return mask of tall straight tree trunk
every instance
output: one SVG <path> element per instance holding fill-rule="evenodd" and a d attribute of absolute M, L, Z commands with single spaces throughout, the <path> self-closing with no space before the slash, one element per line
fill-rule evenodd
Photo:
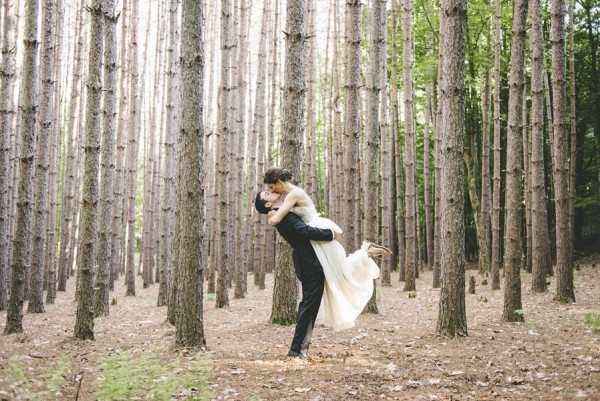
<path fill-rule="evenodd" d="M 84 48 L 83 9 L 82 3 L 78 0 L 77 17 L 77 31 L 74 55 L 73 78 L 69 100 L 67 133 L 68 139 L 65 145 L 67 156 L 62 188 L 62 214 L 59 262 L 59 272 L 58 291 L 66 291 L 66 283 L 70 273 L 71 245 L 75 240 L 75 223 L 73 219 L 73 209 L 75 209 L 75 194 L 74 190 L 77 172 L 77 165 L 78 141 L 76 133 L 79 132 L 76 117 L 80 114 L 78 110 L 82 106 L 81 97 L 81 80 L 83 73 L 83 64 L 82 55 Z"/>
<path fill-rule="evenodd" d="M 487 254 L 491 256 L 491 196 L 490 155 L 490 115 L 491 93 L 491 70 L 486 70 L 484 80 L 484 86 L 482 96 L 482 121 L 483 135 L 482 142 L 481 174 L 482 178 L 481 189 L 481 209 L 480 213 L 482 222 L 482 228 L 485 234 L 487 250 Z"/>
<path fill-rule="evenodd" d="M 179 91 L 178 75 L 179 71 L 178 58 L 178 47 L 179 37 L 178 24 L 179 0 L 169 0 L 169 36 L 167 50 L 168 65 L 167 70 L 167 95 L 165 107 L 167 111 L 164 147 L 164 175 L 162 207 L 161 240 L 160 263 L 159 268 L 161 277 L 157 305 L 163 306 L 168 304 L 173 266 L 173 256 L 176 196 L 175 186 L 177 163 L 177 154 L 176 147 L 178 127 L 178 109 L 177 98 Z"/>
<path fill-rule="evenodd" d="M 442 150 L 443 128 L 443 118 L 442 120 L 444 102 L 442 100 L 442 91 L 444 76 L 442 68 L 445 48 L 442 44 L 442 39 L 439 40 L 438 59 L 437 90 L 436 90 L 438 102 L 434 119 L 435 125 L 435 146 L 434 150 L 435 164 L 434 178 L 435 182 L 434 193 L 435 212 L 434 219 L 434 255 L 432 285 L 433 288 L 440 288 L 441 284 L 441 280 L 442 220 L 442 169 L 443 163 Z M 440 32 L 444 31 L 444 27 L 445 19 L 443 14 L 445 9 L 444 0 L 441 0 L 439 16 Z"/>
<path fill-rule="evenodd" d="M 39 5 L 37 0 L 26 0 L 26 8 L 24 32 L 24 52 L 22 66 L 23 105 L 21 111 L 21 122 L 19 134 L 21 138 L 17 210 L 16 225 L 11 263 L 12 270 L 10 288 L 10 296 L 7 309 L 7 318 L 4 334 L 21 333 L 26 272 L 31 260 L 33 212 L 33 201 L 34 189 L 33 185 L 36 135 L 36 125 L 38 102 L 38 76 L 37 59 L 39 43 L 38 34 Z"/>
<path fill-rule="evenodd" d="M 74 337 L 81 340 L 94 339 L 94 313 L 93 298 L 98 236 L 98 208 L 99 186 L 98 178 L 100 157 L 101 118 L 102 78 L 102 64 L 104 29 L 104 18 L 101 0 L 92 0 L 89 9 L 91 13 L 91 25 L 89 35 L 89 55 L 87 76 L 86 127 L 86 136 L 83 178 L 81 220 L 80 226 L 79 263 L 77 271 L 78 277 L 78 303 L 74 333 Z"/>
<path fill-rule="evenodd" d="M 393 248 L 396 241 L 395 228 L 395 189 L 392 181 L 394 172 L 393 147 L 393 140 L 392 133 L 394 130 L 390 128 L 390 118 L 392 114 L 388 104 L 389 100 L 387 90 L 388 86 L 387 51 L 387 38 L 389 34 L 386 17 L 384 17 L 382 29 L 385 33 L 385 37 L 383 47 L 384 51 L 380 52 L 382 73 L 381 74 L 381 86 L 383 89 L 380 93 L 380 99 L 381 103 L 380 112 L 380 116 L 381 146 L 382 150 L 381 163 L 382 178 L 381 182 L 382 194 L 381 211 L 382 217 L 381 234 L 382 242 L 385 246 Z M 381 264 L 381 286 L 391 286 L 391 273 L 396 265 L 396 258 L 390 255 L 383 260 Z M 392 10 L 392 32 L 395 32 L 396 23 L 395 18 L 395 10 Z M 396 40 L 393 36 L 391 40 Z"/>
<path fill-rule="evenodd" d="M 391 30 L 393 33 L 391 36 L 391 68 L 390 73 L 391 83 L 389 91 L 390 97 L 391 131 L 390 129 L 391 141 L 390 147 L 391 155 L 391 159 L 390 164 L 392 185 L 395 187 L 395 198 L 388 200 L 395 205 L 394 220 L 392 224 L 391 246 L 398 244 L 393 255 L 385 259 L 389 262 L 390 271 L 398 268 L 400 272 L 400 281 L 404 281 L 402 275 L 404 271 L 404 222 L 402 213 L 403 195 L 401 173 L 401 155 L 399 144 L 399 120 L 398 69 L 397 65 L 398 61 L 397 38 L 397 0 L 392 0 L 391 5 Z"/>
<path fill-rule="evenodd" d="M 572 243 L 573 247 L 572 252 L 574 256 L 576 238 L 575 231 L 576 213 L 575 208 L 576 188 L 577 182 L 576 178 L 577 160 L 577 140 L 576 95 L 574 49 L 574 25 L 573 16 L 574 0 L 569 0 L 569 65 L 570 113 L 570 159 L 569 192 L 569 206 L 572 230 Z"/>
<path fill-rule="evenodd" d="M 255 97 L 252 133 L 251 137 L 257 145 L 250 156 L 250 168 L 249 177 L 255 184 L 250 195 L 253 196 L 263 188 L 260 178 L 266 170 L 265 166 L 266 152 L 266 133 L 267 127 L 266 123 L 267 101 L 267 35 L 270 22 L 270 15 L 272 11 L 272 2 L 268 0 L 264 2 L 262 12 L 261 33 L 259 43 L 259 49 L 257 63 Z M 252 223 L 255 235 L 254 245 L 252 248 L 253 255 L 251 269 L 254 273 L 254 284 L 259 286 L 264 285 L 265 264 L 261 257 L 267 226 L 252 206 Z M 252 157 L 255 157 L 256 161 L 252 162 Z"/>
<path fill-rule="evenodd" d="M 415 276 L 416 272 L 417 248 L 417 227 L 416 214 L 417 200 L 415 176 L 416 151 L 415 144 L 415 137 L 414 106 L 412 82 L 412 0 L 403 0 L 403 81 L 405 129 L 405 155 L 406 159 L 405 182 L 405 202 L 406 206 L 405 211 L 406 215 L 405 220 L 406 224 L 405 229 L 406 248 L 405 261 L 405 268 L 406 274 L 404 291 L 416 291 L 416 281 Z"/>
<path fill-rule="evenodd" d="M 317 183 L 316 175 L 317 135 L 316 87 L 316 65 L 318 61 L 317 52 L 317 43 L 320 33 L 315 30 L 316 11 L 315 6 L 315 0 L 307 0 L 307 23 L 308 27 L 307 32 L 311 37 L 307 42 L 307 80 L 306 133 L 305 156 L 303 174 L 304 189 L 318 208 Z"/>
<path fill-rule="evenodd" d="M 130 91 L 131 95 L 130 99 L 129 118 L 127 128 L 128 133 L 127 176 L 128 181 L 127 188 L 127 206 L 126 210 L 127 222 L 126 265 L 126 276 L 125 283 L 127 288 L 126 292 L 126 296 L 136 296 L 135 283 L 135 268 L 134 253 L 136 242 L 136 214 L 135 216 L 136 202 L 138 160 L 139 146 L 140 144 L 138 138 L 140 134 L 139 124 L 140 118 L 140 94 L 138 90 L 139 86 L 137 30 L 139 0 L 131 0 L 131 19 L 132 23 L 129 59 L 130 61 Z"/>
<path fill-rule="evenodd" d="M 45 0 L 43 4 L 42 17 L 42 55 L 41 72 L 42 78 L 40 110 L 39 109 L 40 129 L 36 144 L 36 166 L 34 180 L 35 191 L 34 196 L 33 241 L 31 257 L 31 279 L 28 308 L 28 313 L 44 313 L 43 289 L 45 265 L 46 226 L 47 218 L 46 214 L 48 195 L 48 180 L 50 164 L 50 148 L 53 135 L 54 85 L 55 80 L 54 73 L 55 68 L 54 64 L 55 58 L 56 2 L 52 0 Z"/>
<path fill-rule="evenodd" d="M 565 43 L 565 5 L 564 0 L 552 0 L 551 11 L 552 74 L 554 131 L 554 185 L 556 220 L 556 247 L 557 261 L 556 265 L 557 279 L 557 287 L 555 299 L 562 302 L 575 302 L 573 275 L 573 242 L 569 205 L 569 163 L 568 140 L 566 113 L 566 66 Z"/>
<path fill-rule="evenodd" d="M 333 182 L 333 203 L 335 207 L 333 215 L 335 221 L 341 222 L 345 225 L 345 217 L 342 211 L 344 209 L 343 190 L 345 183 L 343 168 L 343 159 L 341 142 L 343 137 L 342 112 L 339 104 L 341 97 L 341 83 L 340 42 L 341 33 L 340 24 L 339 9 L 340 11 L 339 0 L 333 0 L 334 26 L 332 72 L 333 70 L 333 97 L 332 101 L 333 115 L 333 138 L 334 166 L 333 173 L 336 178 Z M 343 224 L 342 229 L 347 229 Z"/>
<path fill-rule="evenodd" d="M 360 0 L 346 0 L 345 31 L 346 36 L 344 84 L 344 113 L 345 117 L 343 138 L 344 154 L 344 186 L 343 190 L 344 198 L 344 223 L 343 227 L 345 232 L 344 238 L 346 249 L 356 249 L 359 245 L 359 239 L 358 235 L 360 223 L 360 216 L 359 209 L 360 201 L 359 192 L 360 188 L 359 159 L 360 135 L 360 89 L 362 85 L 361 76 L 361 4 Z"/>
<path fill-rule="evenodd" d="M 5 310 L 7 306 L 8 288 L 7 284 L 10 263 L 9 242 L 10 191 L 7 191 L 11 177 L 10 170 L 11 137 L 14 133 L 13 119 L 16 113 L 13 100 L 13 88 L 16 71 L 16 8 L 12 0 L 5 0 L 3 4 L 2 17 L 2 52 L 0 70 L 0 115 L 0 184 L 3 189 L 0 193 L 0 311 Z"/>
<path fill-rule="evenodd" d="M 94 316 L 109 316 L 109 287 L 110 289 L 112 227 L 114 202 L 115 134 L 116 127 L 117 95 L 117 33 L 116 26 L 118 17 L 115 13 L 115 0 L 103 0 L 103 8 L 105 29 L 104 76 L 103 122 L 102 139 L 102 152 L 100 188 L 99 233 L 98 258 L 98 272 L 96 282 L 97 289 L 94 296 Z"/>
<path fill-rule="evenodd" d="M 54 304 L 56 296 L 57 284 L 57 251 L 58 245 L 56 238 L 58 234 L 56 224 L 57 216 L 59 208 L 58 199 L 59 173 L 59 151 L 62 135 L 61 127 L 62 115 L 62 104 L 58 100 L 65 87 L 62 78 L 63 45 L 64 29 L 64 15 L 65 13 L 63 0 L 56 1 L 56 27 L 55 54 L 55 69 L 53 78 L 56 82 L 54 86 L 54 97 L 53 126 L 51 144 L 51 151 L 49 187 L 49 208 L 46 214 L 47 218 L 47 231 L 46 264 L 45 283 L 44 287 L 47 289 L 46 298 L 46 304 Z"/>
<path fill-rule="evenodd" d="M 229 118 L 231 82 L 230 74 L 231 62 L 232 35 L 231 31 L 232 7 L 230 0 L 221 0 L 221 80 L 219 92 L 219 120 L 217 154 L 218 153 L 216 187 L 216 200 L 219 205 L 219 216 L 216 229 L 218 233 L 216 263 L 218 274 L 216 294 L 216 307 L 221 308 L 229 305 L 228 284 L 228 278 L 232 263 L 229 243 L 231 232 L 230 227 L 232 214 L 229 196 L 230 166 L 230 157 L 229 153 L 231 126 Z"/>
<path fill-rule="evenodd" d="M 129 37 L 129 12 L 128 5 L 130 0 L 124 0 L 122 4 L 121 21 L 121 41 L 119 49 L 120 53 L 119 57 L 120 63 L 119 95 L 120 99 L 118 112 L 119 122 L 117 129 L 116 146 L 116 155 L 114 197 L 114 207 L 112 227 L 111 262 L 112 268 L 111 273 L 110 288 L 114 290 L 114 282 L 122 270 L 121 260 L 123 233 L 123 218 L 125 191 L 125 154 L 127 146 L 126 140 L 127 114 L 127 109 L 130 102 L 128 84 L 129 59 L 127 56 L 127 45 Z"/>
<path fill-rule="evenodd" d="M 233 244 L 246 244 L 245 237 L 246 231 L 240 227 L 246 227 L 249 223 L 243 221 L 242 216 L 246 214 L 243 208 L 243 201 L 246 190 L 244 176 L 245 167 L 244 140 L 246 133 L 246 103 L 248 82 L 247 81 L 248 41 L 248 34 L 249 2 L 241 1 L 240 10 L 240 24 L 238 40 L 238 72 L 237 81 L 238 95 L 236 100 L 237 104 L 237 114 L 235 118 L 237 129 L 237 135 L 233 144 L 236 153 L 233 166 L 234 180 L 233 202 L 234 216 L 233 225 L 241 229 L 234 231 Z M 247 266 L 245 258 L 248 249 L 244 246 L 236 248 L 235 254 L 234 264 L 235 284 L 234 299 L 240 299 L 244 298 L 247 286 Z"/>
<path fill-rule="evenodd" d="M 306 84 L 306 71 L 305 67 L 306 39 L 304 17 L 306 6 L 306 0 L 289 0 L 286 7 L 286 38 L 283 105 L 282 125 L 281 164 L 290 170 L 297 177 L 301 177 L 305 112 Z M 297 290 L 296 279 L 291 261 L 291 249 L 279 235 L 277 245 L 275 274 L 275 284 L 273 292 L 273 305 L 270 319 L 272 323 L 286 324 L 296 321 L 296 306 Z"/>
<path fill-rule="evenodd" d="M 529 13 L 531 24 L 530 33 L 531 73 L 531 123 L 532 127 L 531 136 L 531 173 L 532 235 L 532 290 L 536 292 L 544 292 L 546 288 L 546 274 L 550 270 L 551 256 L 546 250 L 545 246 L 550 240 L 548 230 L 544 165 L 544 124 L 543 93 L 544 89 L 543 76 L 543 65 L 544 49 L 542 19 L 542 0 L 530 0 L 529 7 Z"/>
<path fill-rule="evenodd" d="M 428 267 L 432 268 L 434 256 L 433 255 L 433 233 L 432 210 L 432 188 L 430 174 L 430 131 L 431 109 L 431 100 L 433 96 L 433 83 L 426 84 L 425 103 L 424 140 L 424 154 L 423 163 L 424 187 L 425 217 L 426 257 Z"/>
<path fill-rule="evenodd" d="M 501 200 L 500 194 L 501 188 L 501 150 L 500 137 L 501 133 L 500 110 L 500 90 L 501 80 L 500 76 L 501 48 L 501 0 L 496 0 L 495 29 L 495 39 L 494 43 L 495 49 L 494 76 L 493 111 L 494 129 L 493 127 L 494 138 L 493 142 L 494 152 L 493 179 L 492 218 L 492 290 L 500 290 L 500 269 L 502 266 L 501 240 L 502 241 L 500 224 Z"/>
<path fill-rule="evenodd" d="M 467 18 L 467 5 L 465 0 L 445 0 L 442 11 L 443 17 L 441 36 L 441 45 L 443 54 L 441 67 L 444 72 L 441 91 L 443 138 L 443 169 L 442 176 L 443 194 L 440 206 L 442 210 L 441 267 L 441 286 L 437 330 L 441 334 L 447 336 L 468 336 L 465 303 L 464 236 L 464 221 L 463 170 L 465 94 L 464 73 L 465 42 Z"/>
<path fill-rule="evenodd" d="M 514 322 L 523 320 L 523 314 L 518 312 L 522 309 L 520 275 L 522 252 L 522 167 L 523 163 L 522 148 L 522 99 L 524 95 L 525 78 L 524 73 L 525 61 L 526 32 L 527 0 L 516 0 L 513 12 L 512 37 L 510 64 L 509 95 L 507 148 L 505 219 L 505 246 L 504 257 L 505 279 L 503 320 Z"/>
<path fill-rule="evenodd" d="M 384 49 L 385 39 L 387 33 L 384 29 L 386 0 L 375 0 L 372 7 L 371 24 L 370 73 L 367 80 L 366 97 L 365 133 L 367 141 L 365 154 L 366 160 L 366 194 L 379 194 L 380 170 L 380 146 L 381 142 L 380 121 L 380 107 L 382 64 L 381 55 Z M 375 196 L 366 201 L 365 214 L 365 236 L 368 240 L 379 243 L 379 196 Z M 366 306 L 366 313 L 379 313 L 376 300 L 376 285 L 374 281 L 373 294 Z"/>
<path fill-rule="evenodd" d="M 204 144 L 203 140 L 204 130 L 202 119 L 203 111 L 203 80 L 204 58 L 202 43 L 202 3 L 195 0 L 182 0 L 182 24 L 181 47 L 182 82 L 186 83 L 182 96 L 183 101 L 181 131 L 181 154 L 180 173 L 182 200 L 181 216 L 185 216 L 185 224 L 181 224 L 181 237 L 180 266 L 182 279 L 180 287 L 182 301 L 176 321 L 176 343 L 185 347 L 206 348 L 203 321 L 203 279 L 207 245 L 203 226 L 204 214 L 204 166 Z"/>

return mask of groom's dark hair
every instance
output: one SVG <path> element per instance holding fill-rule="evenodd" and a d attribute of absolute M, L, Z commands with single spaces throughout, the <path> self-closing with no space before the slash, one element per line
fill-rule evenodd
<path fill-rule="evenodd" d="M 258 212 L 262 214 L 267 214 L 270 210 L 270 209 L 266 207 L 267 200 L 261 199 L 261 197 L 262 191 L 259 191 L 256 196 L 255 201 L 255 207 Z"/>

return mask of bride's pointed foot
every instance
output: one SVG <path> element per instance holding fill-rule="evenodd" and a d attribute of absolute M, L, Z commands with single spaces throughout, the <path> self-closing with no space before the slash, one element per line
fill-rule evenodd
<path fill-rule="evenodd" d="M 385 247 L 377 244 L 371 243 L 369 241 L 367 251 L 368 256 L 372 258 L 376 256 L 388 254 L 392 254 L 392 251 Z"/>

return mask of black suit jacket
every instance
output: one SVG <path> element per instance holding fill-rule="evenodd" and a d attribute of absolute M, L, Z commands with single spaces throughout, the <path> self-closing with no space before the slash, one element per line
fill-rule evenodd
<path fill-rule="evenodd" d="M 312 227 L 303 222 L 296 214 L 289 212 L 276 227 L 278 231 L 286 241 L 290 244 L 293 249 L 292 257 L 296 275 L 301 281 L 306 278 L 315 273 L 322 272 L 322 267 L 310 242 L 311 240 L 324 241 L 332 241 L 334 236 L 331 230 Z"/>

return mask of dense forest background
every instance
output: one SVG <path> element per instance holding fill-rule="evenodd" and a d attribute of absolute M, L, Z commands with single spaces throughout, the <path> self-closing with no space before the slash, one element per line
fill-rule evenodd
<path fill-rule="evenodd" d="M 129 296 L 136 295 L 135 276 L 143 273 L 144 288 L 159 282 L 158 306 L 169 305 L 169 322 L 182 322 L 175 306 L 188 301 L 202 309 L 202 293 L 192 283 L 207 280 L 209 293 L 216 292 L 216 307 L 228 306 L 230 287 L 238 299 L 247 292 L 248 272 L 253 273 L 254 284 L 264 289 L 264 276 L 273 269 L 292 272 L 286 250 L 274 244 L 274 232 L 253 210 L 252 198 L 263 187 L 262 174 L 271 165 L 287 166 L 324 214 L 343 224 L 346 249 L 355 249 L 363 238 L 389 245 L 396 256 L 382 261 L 381 285 L 391 285 L 390 272 L 398 271 L 407 291 L 413 291 L 420 271 L 433 268 L 432 287 L 444 287 L 444 275 L 457 275 L 464 285 L 464 262 L 478 262 L 480 273 L 491 275 L 495 290 L 502 268 L 532 271 L 535 291 L 543 291 L 556 263 L 558 300 L 574 301 L 572 284 L 573 258 L 594 249 L 600 237 L 600 73 L 598 69 L 600 7 L 593 1 L 468 2 L 396 1 L 231 1 L 192 3 L 176 0 L 72 1 L 2 0 L 1 58 L 0 253 L 0 310 L 8 309 L 6 333 L 21 331 L 22 305 L 28 300 L 28 312 L 39 313 L 65 289 L 70 276 L 77 275 L 79 309 L 75 337 L 93 338 L 93 317 L 109 314 L 109 292 L 123 275 Z M 276 280 L 272 321 L 294 320 L 296 283 L 279 288 Z M 442 240 L 457 227 L 456 270 L 443 270 Z M 458 225 L 441 233 L 442 224 L 452 211 L 441 207 L 446 200 L 458 204 Z M 178 334 L 178 343 L 204 342 L 200 327 L 178 323 L 178 333 L 198 332 L 195 340 Z M 461 30 L 452 32 L 453 10 L 460 10 Z M 459 31 L 456 49 L 446 39 Z M 518 292 L 505 295 L 512 300 L 520 298 Z M 457 178 L 457 193 L 449 185 Z"/>

